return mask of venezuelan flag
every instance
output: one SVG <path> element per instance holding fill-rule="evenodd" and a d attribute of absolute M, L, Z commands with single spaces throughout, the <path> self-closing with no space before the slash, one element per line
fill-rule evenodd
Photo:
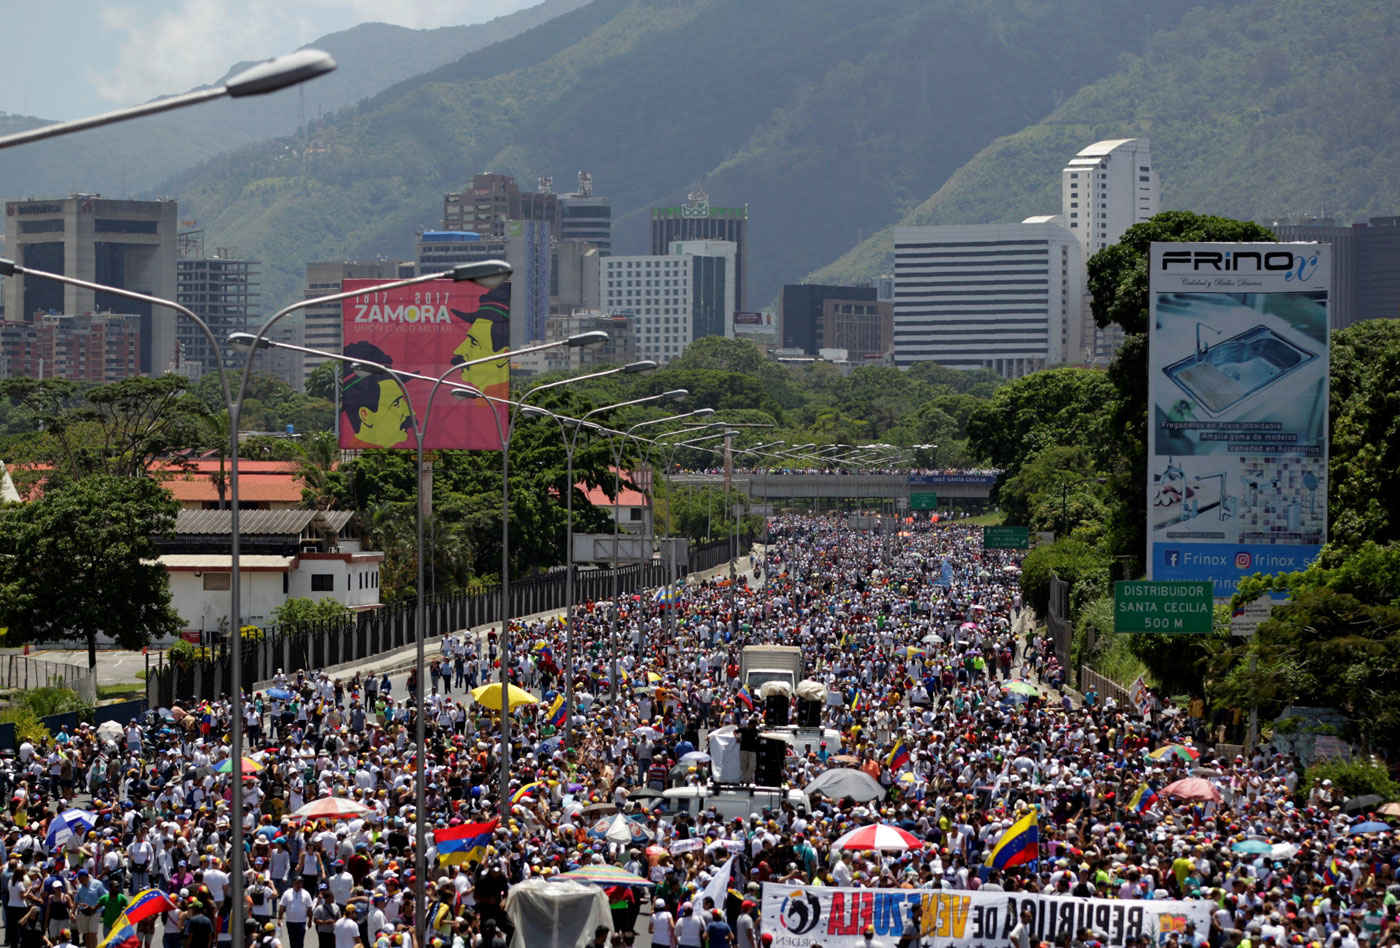
<path fill-rule="evenodd" d="M 1158 800 L 1158 793 L 1148 784 L 1144 783 L 1140 785 L 1138 789 L 1130 800 L 1128 806 L 1131 811 L 1138 813 L 1147 812 Z"/>
<path fill-rule="evenodd" d="M 511 805 L 515 805 L 528 798 L 532 800 L 538 795 L 536 791 L 544 791 L 547 789 L 545 784 L 541 781 L 535 781 L 522 786 L 512 793 L 510 800 Z"/>
<path fill-rule="evenodd" d="M 166 893 L 158 889 L 150 888 L 139 893 L 133 898 L 123 913 L 127 921 L 133 924 L 139 923 L 160 913 L 173 910 L 178 908 Z"/>
<path fill-rule="evenodd" d="M 852 701 L 849 709 L 853 711 L 859 710 L 862 703 L 862 699 L 863 697 L 861 692 L 858 688 L 854 693 Z"/>
<path fill-rule="evenodd" d="M 752 694 L 746 685 L 741 685 L 736 694 L 736 699 L 744 704 L 750 710 L 754 709 L 754 704 Z"/>
<path fill-rule="evenodd" d="M 1001 870 L 1037 861 L 1039 837 L 1037 811 L 1032 808 L 1026 816 L 1017 821 L 1002 834 L 995 845 L 989 852 L 985 861 L 987 867 Z"/>
<path fill-rule="evenodd" d="M 434 841 L 437 849 L 439 861 L 445 865 L 464 865 L 472 861 L 484 861 L 486 849 L 490 845 L 499 820 L 493 820 L 488 822 L 469 823 L 434 831 Z"/>
<path fill-rule="evenodd" d="M 908 746 L 904 741 L 900 740 L 896 744 L 887 757 L 886 762 L 887 766 L 892 770 L 897 769 L 910 761 L 910 752 Z"/>
<path fill-rule="evenodd" d="M 556 728 L 563 726 L 569 718 L 564 696 L 561 694 L 556 696 L 546 713 L 546 724 Z"/>
<path fill-rule="evenodd" d="M 1342 865 L 1334 856 L 1324 866 L 1322 873 L 1323 883 L 1330 886 L 1336 884 L 1344 871 Z"/>

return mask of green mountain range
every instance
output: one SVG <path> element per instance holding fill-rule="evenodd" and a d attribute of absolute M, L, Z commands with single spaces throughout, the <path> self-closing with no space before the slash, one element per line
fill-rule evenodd
<path fill-rule="evenodd" d="M 538 5 L 477 25 L 418 30 L 372 22 L 325 36 L 307 45 L 330 52 L 340 65 L 336 71 L 300 88 L 244 100 L 228 99 L 86 133 L 0 152 L 0 190 L 5 196 L 56 195 L 77 191 L 102 193 L 114 197 L 146 191 L 203 160 L 252 142 L 295 133 L 303 122 L 357 103 L 396 83 L 522 32 L 582 5 L 588 0 L 545 0 Z M 46 119 L 0 113 L 0 134 L 49 124 Z M 216 85 L 253 64 L 244 62 L 232 66 Z M 270 55 L 290 50 L 269 50 Z"/>
<path fill-rule="evenodd" d="M 779 287 L 839 256 L 862 238 L 901 218 L 994 139 L 1038 121 L 1066 97 L 1110 73 L 1123 56 L 1141 51 L 1149 30 L 1173 27 L 1198 0 L 1156 0 L 1147 16 L 1138 0 L 872 0 L 858 6 L 835 0 L 595 0 L 579 9 L 387 90 L 316 125 L 308 142 L 286 138 L 224 154 L 160 186 L 182 200 L 181 216 L 197 216 L 217 244 L 233 246 L 264 261 L 264 304 L 273 305 L 298 293 L 306 260 L 410 255 L 414 231 L 439 225 L 442 192 L 461 188 L 479 170 L 514 174 L 528 188 L 540 174 L 568 178 L 579 168 L 593 171 L 596 191 L 613 199 L 616 252 L 644 252 L 650 206 L 674 203 L 699 184 L 719 206 L 749 205 L 752 306 L 770 300 Z"/>
<path fill-rule="evenodd" d="M 1232 7 L 1194 10 L 1174 28 L 1155 33 L 1141 54 L 1124 56 L 1112 73 L 1082 88 L 1039 121 L 992 142 L 898 223 L 914 225 L 1018 221 L 1034 214 L 1059 213 L 1061 166 L 1084 145 L 1102 139 L 1148 137 L 1161 179 L 1161 208 L 1194 210 L 1265 222 L 1284 217 L 1335 216 L 1340 220 L 1400 214 L 1400 156 L 1392 146 L 1400 126 L 1394 103 L 1400 100 L 1400 73 L 1394 57 L 1400 30 L 1400 6 L 1386 0 L 1255 0 Z M 837 260 L 809 275 L 812 281 L 842 283 L 892 271 L 893 233 L 887 228 L 865 239 Z"/>
<path fill-rule="evenodd" d="M 268 308 L 299 297 L 307 260 L 411 255 L 414 232 L 439 225 L 442 195 L 484 170 L 514 174 L 527 189 L 543 174 L 565 181 L 584 168 L 613 203 L 615 253 L 646 252 L 650 207 L 674 204 L 699 186 L 720 206 L 749 206 L 751 309 L 770 304 L 783 282 L 863 280 L 890 270 L 892 224 L 1011 221 L 1058 210 L 1059 168 L 1080 148 L 1098 139 L 1149 136 L 1164 190 L 1162 205 L 1246 217 L 1390 214 L 1400 207 L 1400 157 L 1393 149 L 1400 72 L 1393 64 L 1400 7 L 1389 0 L 984 0 L 976 4 L 942 0 L 640 0 L 551 0 L 528 27 L 418 75 L 392 74 L 386 62 L 343 56 L 339 75 L 382 91 L 308 120 L 301 131 L 222 152 L 161 182 L 147 193 L 178 197 L 183 218 L 199 218 L 209 241 L 263 261 L 263 302 Z M 222 130 L 216 113 L 190 109 L 212 142 Z M 259 128 L 287 129 L 286 98 Z M 146 150 L 184 144 L 152 133 Z M 101 157 L 109 166 L 136 159 L 115 151 Z"/>

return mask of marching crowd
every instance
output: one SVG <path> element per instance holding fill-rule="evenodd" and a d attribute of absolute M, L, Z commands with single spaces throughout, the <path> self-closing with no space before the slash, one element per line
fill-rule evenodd
<path fill-rule="evenodd" d="M 229 703 L 154 710 L 124 729 L 81 727 L 20 748 L 1 767 L 6 942 L 13 948 L 150 948 L 202 948 L 229 943 L 229 915 L 242 912 L 251 944 L 278 948 L 414 948 L 414 849 L 420 817 L 428 834 L 428 948 L 510 945 L 512 889 L 529 879 L 592 877 L 605 887 L 612 915 L 586 942 L 676 948 L 756 948 L 788 935 L 763 904 L 764 884 L 1210 901 L 1210 924 L 1154 935 L 1159 945 L 1223 948 L 1373 948 L 1400 943 L 1400 849 L 1388 827 L 1347 811 L 1330 784 L 1302 785 L 1298 760 L 1268 750 L 1220 755 L 1201 720 L 1162 701 L 1148 714 L 1108 698 L 1057 691 L 1064 670 L 1021 606 L 1015 552 L 982 549 L 978 529 L 958 523 L 907 522 L 898 536 L 848 529 L 838 518 L 777 517 L 746 581 L 690 583 L 677 598 L 641 592 L 620 603 L 581 603 L 571 636 L 561 619 L 518 622 L 508 656 L 498 634 L 448 636 L 425 681 L 296 672 L 243 702 L 249 761 L 228 760 Z M 741 649 L 752 644 L 799 646 L 821 707 L 820 738 L 791 744 L 782 774 L 793 792 L 846 768 L 868 775 L 871 794 L 776 793 L 735 814 L 699 792 L 688 809 L 665 789 L 705 786 L 711 772 L 705 738 L 718 727 L 761 725 L 770 707 L 739 680 Z M 1095 925 L 1056 929 L 1052 919 L 1023 915 L 1003 936 L 1015 948 L 1121 948 L 1130 942 Z M 498 677 L 500 661 L 535 701 L 511 707 L 510 800 L 499 799 L 499 714 L 471 695 Z M 229 785 L 245 780 L 247 860 L 243 905 L 231 904 Z M 865 928 L 860 945 L 948 944 L 913 910 L 893 932 Z M 901 829 L 913 843 L 878 851 L 837 847 L 843 834 L 876 822 Z M 986 866 L 1005 835 L 1034 813 L 1038 837 L 1031 858 Z M 414 811 L 418 754 L 426 770 L 426 813 Z M 428 730 L 426 748 L 412 741 L 420 707 Z M 468 849 L 443 843 L 484 828 Z M 575 675 L 572 707 L 562 700 L 567 671 Z M 345 809 L 317 817 L 317 805 L 346 800 Z"/>

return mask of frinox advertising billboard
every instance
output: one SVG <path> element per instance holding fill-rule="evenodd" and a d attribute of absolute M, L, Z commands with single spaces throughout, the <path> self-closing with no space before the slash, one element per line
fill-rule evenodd
<path fill-rule="evenodd" d="M 1328 308 L 1331 279 L 1330 245 L 1296 243 L 1165 243 L 1152 243 L 1149 256 L 1148 459 L 1147 489 L 1149 578 L 1155 580 L 1212 580 L 1216 598 L 1232 596 L 1241 576 L 1305 569 L 1326 540 L 1329 366 Z"/>

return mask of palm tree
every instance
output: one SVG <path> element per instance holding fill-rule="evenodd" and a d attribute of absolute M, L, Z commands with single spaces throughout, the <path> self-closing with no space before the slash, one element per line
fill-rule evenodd
<path fill-rule="evenodd" d="M 203 413 L 199 417 L 203 446 L 216 452 L 219 462 L 219 471 L 211 478 L 218 494 L 218 510 L 225 509 L 228 480 L 226 465 L 229 450 L 231 427 L 230 416 L 227 410 Z"/>
<path fill-rule="evenodd" d="M 310 433 L 296 446 L 298 454 L 298 473 L 303 485 L 302 507 L 318 510 L 330 510 L 336 505 L 337 499 L 333 491 L 331 475 L 340 461 L 341 457 L 337 433 L 328 431 Z"/>

